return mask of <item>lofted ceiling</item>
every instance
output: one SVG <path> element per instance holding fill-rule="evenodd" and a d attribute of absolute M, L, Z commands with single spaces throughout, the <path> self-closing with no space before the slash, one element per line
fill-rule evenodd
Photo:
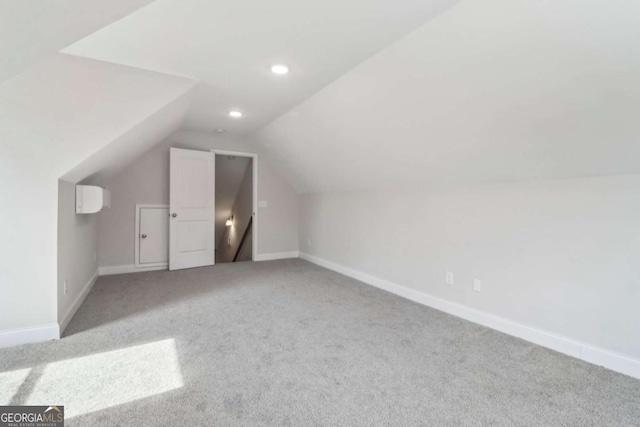
<path fill-rule="evenodd" d="M 147 4 L 153 0 L 57 0 L 53 1 L 35 0 L 0 0 L 0 83 L 56 53 L 66 46 Z"/>
<path fill-rule="evenodd" d="M 248 134 L 267 124 L 390 43 L 419 26 L 458 0 L 333 0 L 311 1 L 289 0 L 237 0 L 226 2 L 203 0 L 158 0 L 64 49 L 65 53 L 156 71 L 186 76 L 202 81 L 195 94 L 192 107 L 183 127 L 210 132 L 220 127 L 237 134 Z M 270 66 L 277 63 L 289 65 L 290 73 L 285 76 L 274 76 L 270 71 Z M 243 119 L 230 119 L 227 114 L 234 107 L 245 113 Z"/>
<path fill-rule="evenodd" d="M 0 161 L 0 170 L 10 171 L 26 159 L 31 159 L 58 177 L 74 183 L 98 174 L 113 173 L 143 151 L 165 138 L 178 128 L 189 104 L 188 97 L 196 82 L 192 80 L 63 54 L 56 54 L 37 66 L 0 85 L 0 147 L 3 151 Z"/>
<path fill-rule="evenodd" d="M 403 189 L 464 183 L 564 178 L 635 173 L 640 172 L 640 2 L 623 0 L 590 3 L 581 0 L 489 0 L 462 2 L 358 66 L 252 136 L 252 140 L 300 192 L 310 192 L 367 189 Z"/>
<path fill-rule="evenodd" d="M 640 121 L 636 118 L 640 107 L 640 1 L 611 0 L 606 3 L 575 0 L 429 0 L 332 0 L 301 2 L 292 0 L 215 2 L 200 0 L 112 1 L 0 2 L 0 17 L 1 81 L 45 57 L 49 58 L 0 86 L 6 96 L 0 102 L 7 135 L 25 133 L 26 148 L 40 140 L 48 151 L 58 144 L 75 147 L 74 158 L 84 158 L 81 165 L 63 157 L 64 178 L 75 181 L 103 171 L 113 172 L 177 127 L 211 132 L 223 127 L 229 135 L 245 136 L 301 192 L 423 187 L 431 185 L 576 177 L 640 172 Z M 279 77 L 268 70 L 276 62 L 288 65 L 291 73 Z M 242 119 L 228 118 L 230 108 L 244 112 Z M 91 102 L 91 93 L 99 93 L 106 103 Z M 76 39 L 60 55 L 52 52 Z"/>

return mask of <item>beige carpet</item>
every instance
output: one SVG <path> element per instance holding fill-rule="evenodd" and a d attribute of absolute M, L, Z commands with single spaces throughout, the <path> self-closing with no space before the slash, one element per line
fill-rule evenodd
<path fill-rule="evenodd" d="M 0 350 L 0 404 L 64 404 L 68 425 L 89 426 L 265 425 L 406 426 L 640 426 L 640 382 L 416 304 L 300 260 L 229 264 L 177 272 L 157 272 L 101 277 L 60 341 Z"/>

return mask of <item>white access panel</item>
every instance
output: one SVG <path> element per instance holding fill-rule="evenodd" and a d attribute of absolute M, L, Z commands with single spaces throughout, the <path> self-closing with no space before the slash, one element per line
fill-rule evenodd
<path fill-rule="evenodd" d="M 169 251 L 169 210 L 167 205 L 136 205 L 136 249 L 135 264 L 136 268 L 167 266 L 168 263 Z"/>

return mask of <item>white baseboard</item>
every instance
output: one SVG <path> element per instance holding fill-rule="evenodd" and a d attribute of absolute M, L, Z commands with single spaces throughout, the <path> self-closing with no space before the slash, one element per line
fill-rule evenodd
<path fill-rule="evenodd" d="M 99 276 L 122 274 L 151 271 L 166 270 L 168 269 L 168 265 L 157 265 L 149 267 L 140 267 L 136 268 L 133 263 L 129 265 L 107 266 L 99 267 Z M 255 261 L 264 261 L 295 258 L 299 256 L 299 251 L 293 251 L 291 252 L 285 252 L 261 254 L 256 255 Z"/>
<path fill-rule="evenodd" d="M 97 269 L 89 280 L 84 286 L 82 290 L 67 311 L 64 317 L 60 323 L 60 335 L 62 335 L 64 331 L 75 314 L 91 290 L 96 281 L 99 276 L 99 272 Z"/>
<path fill-rule="evenodd" d="M 305 260 L 405 298 L 470 321 L 525 340 L 600 366 L 640 379 L 640 360 L 624 355 L 596 347 L 562 336 L 518 323 L 460 304 L 449 301 L 358 271 L 300 251 L 299 257 Z"/>
<path fill-rule="evenodd" d="M 60 331 L 58 323 L 52 323 L 31 327 L 0 331 L 0 348 L 16 346 L 24 344 L 41 342 L 60 339 Z"/>
<path fill-rule="evenodd" d="M 132 273 L 163 270 L 167 270 L 169 265 L 156 265 L 149 267 L 139 267 L 137 268 L 132 264 L 129 265 L 107 266 L 99 267 L 99 274 L 100 276 Z"/>
<path fill-rule="evenodd" d="M 264 261 L 284 259 L 297 258 L 299 257 L 299 251 L 292 251 L 290 252 L 283 252 L 273 253 L 259 254 L 255 257 L 254 261 Z"/>

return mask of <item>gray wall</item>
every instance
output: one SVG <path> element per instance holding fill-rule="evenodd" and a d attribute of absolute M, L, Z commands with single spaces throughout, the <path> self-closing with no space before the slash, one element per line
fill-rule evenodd
<path fill-rule="evenodd" d="M 100 267 L 134 265 L 135 203 L 159 204 L 169 204 L 169 148 L 173 147 L 203 150 L 218 149 L 252 152 L 251 148 L 239 140 L 228 137 L 204 133 L 187 131 L 178 131 L 166 140 L 141 156 L 111 179 L 106 185 L 112 192 L 112 208 L 100 213 L 98 258 Z M 258 198 L 268 201 L 268 208 L 259 209 L 259 219 L 258 254 L 277 252 L 298 251 L 297 208 L 297 195 L 291 186 L 259 158 L 259 177 Z"/>
<path fill-rule="evenodd" d="M 58 322 L 62 323 L 74 303 L 90 280 L 97 274 L 98 226 L 98 219 L 101 213 L 94 214 L 76 215 L 75 210 L 75 183 L 59 180 L 58 185 L 58 193 L 59 197 L 58 212 Z M 64 294 L 64 283 L 67 279 L 67 295 Z"/>
<path fill-rule="evenodd" d="M 523 324 L 634 357 L 640 357 L 640 181 L 640 175 L 481 185 L 459 188 L 410 192 L 337 192 L 302 195 L 300 199 L 300 250 L 335 263 L 441 298 L 477 309 Z M 480 293 L 471 291 L 473 277 L 482 280 L 483 288 Z M 444 284 L 446 270 L 455 273 L 455 285 Z"/>
<path fill-rule="evenodd" d="M 217 253 L 216 254 L 217 262 L 232 262 L 236 252 L 241 242 L 242 236 L 247 227 L 253 211 L 252 207 L 253 199 L 253 172 L 252 174 L 253 165 L 252 160 L 248 166 L 238 191 L 231 213 L 234 219 L 232 225 L 224 228 L 222 239 Z M 252 253 L 250 249 L 252 244 L 249 234 L 243 250 L 237 261 L 244 261 L 251 260 Z"/>

